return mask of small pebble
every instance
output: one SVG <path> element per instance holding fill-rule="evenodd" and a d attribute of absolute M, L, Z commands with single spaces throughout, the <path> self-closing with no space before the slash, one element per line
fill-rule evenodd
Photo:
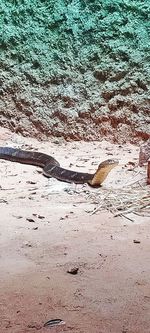
<path fill-rule="evenodd" d="M 138 243 L 136 244 L 142 243 L 138 240 L 133 240 L 133 243 Z"/>
<path fill-rule="evenodd" d="M 68 268 L 67 273 L 74 275 L 76 275 L 78 272 L 79 268 L 78 267 L 74 267 L 69 269 Z"/>

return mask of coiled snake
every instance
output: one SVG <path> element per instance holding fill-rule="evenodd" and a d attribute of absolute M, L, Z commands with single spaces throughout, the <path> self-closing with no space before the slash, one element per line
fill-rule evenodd
<path fill-rule="evenodd" d="M 38 152 L 26 151 L 9 147 L 0 147 L 0 159 L 11 160 L 9 161 L 17 162 L 25 164 L 29 164 L 41 167 L 43 168 L 43 174 L 47 177 L 53 177 L 61 181 L 79 184 L 87 183 L 91 186 L 96 187 L 100 186 L 107 176 L 111 169 L 118 165 L 118 161 L 114 159 L 109 159 L 102 162 L 99 165 L 96 172 L 92 174 L 88 173 L 83 173 L 62 168 L 57 160 L 51 156 L 43 153 Z"/>

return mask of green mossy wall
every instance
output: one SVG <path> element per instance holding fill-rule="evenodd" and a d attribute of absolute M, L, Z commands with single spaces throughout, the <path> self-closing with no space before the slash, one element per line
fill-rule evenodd
<path fill-rule="evenodd" d="M 150 59 L 150 4 L 149 0 L 142 1 L 114 0 L 77 0 L 71 1 L 59 0 L 55 1 L 51 0 L 44 1 L 40 0 L 8 1 L 1 0 L 0 7 L 0 90 L 0 125 L 9 127 L 14 131 L 27 135 L 35 135 L 40 137 L 46 135 L 62 136 L 74 139 L 97 139 L 107 135 L 115 140 L 126 140 L 130 134 L 133 139 L 138 137 L 149 138 L 150 107 L 149 96 Z"/>

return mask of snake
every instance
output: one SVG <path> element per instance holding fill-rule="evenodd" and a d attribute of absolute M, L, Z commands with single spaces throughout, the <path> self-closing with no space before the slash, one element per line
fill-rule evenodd
<path fill-rule="evenodd" d="M 59 162 L 53 157 L 44 153 L 38 152 L 19 149 L 5 146 L 7 147 L 0 147 L 0 159 L 9 160 L 9 161 L 32 165 L 41 167 L 43 170 L 43 175 L 47 177 L 53 177 L 60 181 L 71 183 L 80 184 L 88 183 L 87 184 L 93 187 L 100 187 L 103 182 L 106 178 L 109 173 L 114 167 L 118 165 L 118 160 L 114 159 L 108 159 L 100 163 L 95 173 L 87 173 L 70 170 L 61 167 Z"/>

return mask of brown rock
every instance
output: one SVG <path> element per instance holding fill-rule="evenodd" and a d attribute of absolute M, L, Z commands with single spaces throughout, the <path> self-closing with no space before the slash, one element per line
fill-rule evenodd
<path fill-rule="evenodd" d="M 149 160 L 150 156 L 150 139 L 148 139 L 145 143 L 140 146 L 139 159 L 139 166 L 143 166 L 144 164 L 145 163 Z"/>

